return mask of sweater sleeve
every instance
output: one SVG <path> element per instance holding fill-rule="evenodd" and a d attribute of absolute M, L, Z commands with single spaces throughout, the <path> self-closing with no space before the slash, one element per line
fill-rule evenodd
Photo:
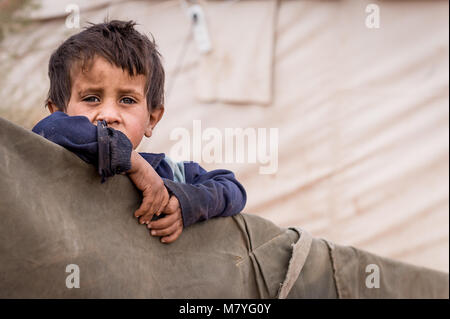
<path fill-rule="evenodd" d="M 91 123 L 87 117 L 83 116 L 69 116 L 62 112 L 56 111 L 39 122 L 32 130 L 32 131 L 65 148 L 74 153 L 86 162 L 94 165 L 98 168 L 99 173 L 102 177 L 102 183 L 106 178 L 131 169 L 131 157 L 132 145 L 126 135 L 119 131 L 102 125 L 97 126 Z"/>
<path fill-rule="evenodd" d="M 198 164 L 193 162 L 185 162 L 179 171 L 173 174 L 182 176 L 183 181 L 176 181 L 163 178 L 166 187 L 176 196 L 180 203 L 184 227 L 191 225 L 197 222 L 206 220 L 215 217 L 222 217 L 235 215 L 242 211 L 246 203 L 246 192 L 243 186 L 236 180 L 235 175 L 231 171 L 222 169 L 207 171 Z"/>

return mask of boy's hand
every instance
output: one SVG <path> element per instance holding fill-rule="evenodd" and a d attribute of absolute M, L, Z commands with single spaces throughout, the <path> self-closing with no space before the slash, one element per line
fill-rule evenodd
<path fill-rule="evenodd" d="M 178 200 L 175 196 L 171 196 L 167 205 L 162 212 L 167 215 L 155 221 L 151 221 L 148 226 L 151 230 L 151 235 L 156 236 L 162 236 L 161 242 L 166 243 L 171 243 L 175 241 L 179 237 L 182 232 L 183 228 L 183 222 L 182 218 L 180 205 Z"/>
<path fill-rule="evenodd" d="M 138 209 L 134 214 L 139 220 L 140 224 L 148 224 L 152 218 L 154 214 L 160 214 L 167 205 L 169 201 L 169 194 L 160 176 L 155 171 L 151 165 L 143 158 L 137 152 L 133 151 L 131 155 L 131 162 L 132 168 L 127 172 L 129 177 L 138 189 L 142 191 L 143 198 L 142 203 Z"/>

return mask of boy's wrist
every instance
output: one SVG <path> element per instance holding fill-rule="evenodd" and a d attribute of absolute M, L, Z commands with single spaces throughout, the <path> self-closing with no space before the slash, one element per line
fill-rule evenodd
<path fill-rule="evenodd" d="M 146 163 L 145 159 L 137 152 L 134 150 L 132 150 L 130 158 L 131 164 L 131 169 L 127 171 L 128 174 L 132 174 L 137 172 L 142 166 L 142 165 Z M 145 163 L 142 162 L 144 161 Z"/>

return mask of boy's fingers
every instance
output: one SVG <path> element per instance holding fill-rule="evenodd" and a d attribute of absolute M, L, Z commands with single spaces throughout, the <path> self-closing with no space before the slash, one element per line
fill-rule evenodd
<path fill-rule="evenodd" d="M 139 218 L 139 223 L 142 224 L 149 222 L 152 218 L 154 214 L 151 209 L 152 205 L 153 204 L 149 201 L 144 199 L 144 200 L 140 207 L 135 213 L 135 217 L 138 218 Z"/>
<path fill-rule="evenodd" d="M 151 203 L 152 204 L 147 203 L 145 206 L 144 204 L 140 207 L 144 207 L 142 209 L 140 208 L 138 213 L 134 215 L 137 217 L 140 217 L 139 222 L 139 223 L 144 224 L 148 224 L 151 220 L 152 219 L 154 214 L 158 214 L 159 213 L 156 209 L 155 211 L 156 204 L 154 203 L 160 202 L 162 202 L 158 200 L 156 200 Z M 145 210 L 142 214 L 143 209 L 146 209 L 146 212 Z"/>
<path fill-rule="evenodd" d="M 159 215 L 164 209 L 167 205 L 169 201 L 169 196 L 165 188 L 162 188 L 162 190 L 155 194 L 152 194 L 150 188 L 143 191 L 144 198 L 142 203 L 138 210 L 134 213 L 134 217 L 139 218 L 139 223 L 144 224 L 148 224 L 151 220 L 154 214 Z"/>
<path fill-rule="evenodd" d="M 145 213 L 150 213 L 153 215 L 158 207 L 157 206 L 157 202 L 159 201 L 155 200 L 157 193 L 156 195 L 153 191 L 154 189 L 150 187 L 147 187 L 143 192 L 143 203 L 142 207 L 143 206 L 145 201 L 146 205 L 147 206 L 143 207 L 145 209 Z"/>
<path fill-rule="evenodd" d="M 181 213 L 180 216 L 177 216 L 177 214 L 169 214 L 164 217 L 152 222 L 148 225 L 149 228 L 154 229 L 161 229 L 166 228 L 173 224 L 179 219 L 180 219 Z"/>
<path fill-rule="evenodd" d="M 148 214 L 152 216 L 157 212 L 157 209 L 155 201 L 154 201 L 149 209 L 147 213 Z"/>
<path fill-rule="evenodd" d="M 182 226 L 177 222 L 173 224 L 166 228 L 160 229 L 152 229 L 151 231 L 151 235 L 156 236 L 165 236 L 169 235 L 173 233 L 179 228 Z"/>
<path fill-rule="evenodd" d="M 175 241 L 180 236 L 182 232 L 182 228 L 180 227 L 181 228 L 177 228 L 175 232 L 168 236 L 163 237 L 161 238 L 161 242 L 166 243 L 171 243 Z"/>
<path fill-rule="evenodd" d="M 145 215 L 141 217 L 140 216 L 139 223 L 142 224 L 148 224 L 151 220 L 152 219 L 154 214 L 147 214 Z"/>
<path fill-rule="evenodd" d="M 159 216 L 160 214 L 164 209 L 167 205 L 169 201 L 169 197 L 167 192 L 165 188 L 159 193 L 161 194 L 159 203 L 160 203 L 158 210 L 155 213 Z"/>
<path fill-rule="evenodd" d="M 175 196 L 171 196 L 167 204 L 163 210 L 163 212 L 169 214 L 173 213 L 177 209 L 179 205 L 178 206 L 178 201 L 176 197 Z"/>
<path fill-rule="evenodd" d="M 135 211 L 134 216 L 137 218 L 144 215 L 148 210 L 150 207 L 150 203 L 146 201 L 143 201 L 139 208 Z"/>

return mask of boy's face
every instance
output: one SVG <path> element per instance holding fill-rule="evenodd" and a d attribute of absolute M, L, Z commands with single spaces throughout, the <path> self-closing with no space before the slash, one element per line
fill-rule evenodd
<path fill-rule="evenodd" d="M 108 61 L 101 57 L 95 57 L 91 62 L 90 67 L 82 71 L 80 67 L 72 71 L 72 81 L 71 96 L 65 112 L 70 116 L 86 116 L 92 123 L 96 125 L 98 120 L 105 120 L 109 126 L 122 132 L 129 138 L 133 145 L 133 150 L 137 147 L 141 141 L 144 135 L 150 137 L 153 129 L 161 118 L 164 112 L 164 107 L 152 111 L 150 115 L 147 106 L 146 94 L 144 93 L 146 78 L 144 75 L 138 75 L 131 77 L 127 71 L 109 63 Z M 56 110 L 53 106 L 49 107 L 51 112 Z"/>

